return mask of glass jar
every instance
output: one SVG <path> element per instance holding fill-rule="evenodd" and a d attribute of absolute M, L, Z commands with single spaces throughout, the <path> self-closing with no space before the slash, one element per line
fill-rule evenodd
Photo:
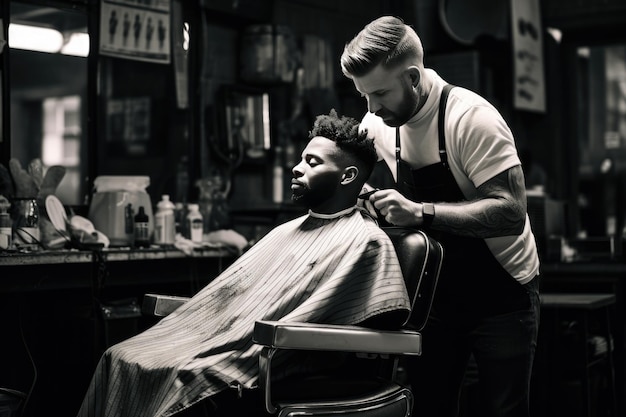
<path fill-rule="evenodd" d="M 39 205 L 36 198 L 20 198 L 15 200 L 15 235 L 16 239 L 15 243 L 34 244 L 40 244 L 40 239 L 39 219 L 40 215 Z"/>

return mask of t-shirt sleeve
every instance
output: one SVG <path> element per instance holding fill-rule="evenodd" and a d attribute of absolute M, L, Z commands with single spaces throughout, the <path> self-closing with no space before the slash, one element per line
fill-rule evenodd
<path fill-rule="evenodd" d="M 472 107 L 464 114 L 458 126 L 459 131 L 457 137 L 464 139 L 458 143 L 461 164 L 462 168 L 476 188 L 490 179 L 512 167 L 520 164 L 511 130 L 495 109 L 485 105 Z"/>

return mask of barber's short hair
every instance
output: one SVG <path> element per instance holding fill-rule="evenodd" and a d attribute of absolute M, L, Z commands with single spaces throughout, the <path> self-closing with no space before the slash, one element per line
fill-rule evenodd
<path fill-rule="evenodd" d="M 420 64 L 423 64 L 423 47 L 419 37 L 412 27 L 406 25 L 401 18 L 390 16 L 383 16 L 373 21 L 364 27 L 350 42 L 345 45 L 341 58 L 341 67 L 344 74 L 348 78 L 364 76 L 380 64 L 387 69 L 392 68 L 408 59 L 412 59 Z"/>
<path fill-rule="evenodd" d="M 326 138 L 335 142 L 338 148 L 342 150 L 358 164 L 360 169 L 364 171 L 363 181 L 367 180 L 371 173 L 378 158 L 374 144 L 374 140 L 367 137 L 367 132 L 363 131 L 359 132 L 359 121 L 353 118 L 345 116 L 338 116 L 336 110 L 332 109 L 328 115 L 319 115 L 317 116 L 312 129 L 309 133 L 309 139 L 319 136 Z"/>

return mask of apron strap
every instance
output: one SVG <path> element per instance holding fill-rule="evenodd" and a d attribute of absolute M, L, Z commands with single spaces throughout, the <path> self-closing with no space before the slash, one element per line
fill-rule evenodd
<path fill-rule="evenodd" d="M 454 88 L 454 85 L 448 84 L 443 87 L 440 99 L 439 107 L 438 124 L 439 146 L 439 152 L 441 161 L 444 166 L 449 169 L 448 159 L 446 150 L 445 141 L 445 133 L 444 126 L 445 116 L 445 112 L 448 96 L 451 89 Z"/>
<path fill-rule="evenodd" d="M 400 135 L 400 129 L 398 126 L 396 129 L 396 145 L 395 149 L 396 163 L 396 185 L 400 185 L 400 172 L 401 156 Z"/>
<path fill-rule="evenodd" d="M 448 159 L 446 150 L 445 141 L 444 120 L 445 122 L 445 112 L 448 96 L 451 89 L 456 86 L 447 83 L 443 88 L 440 99 L 439 107 L 438 124 L 439 148 L 440 159 L 443 165 L 447 169 L 449 169 Z M 400 127 L 396 127 L 396 145 L 395 149 L 396 169 L 396 184 L 400 184 L 400 167 L 401 155 L 400 132 Z"/>

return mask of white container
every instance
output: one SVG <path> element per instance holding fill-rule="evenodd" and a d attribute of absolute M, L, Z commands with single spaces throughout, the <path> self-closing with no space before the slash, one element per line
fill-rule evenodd
<path fill-rule="evenodd" d="M 203 217 L 199 210 L 199 204 L 188 204 L 189 212 L 187 218 L 187 229 L 189 232 L 189 237 L 191 241 L 196 242 L 202 242 L 203 238 Z"/>
<path fill-rule="evenodd" d="M 145 176 L 98 176 L 94 182 L 95 192 L 92 197 L 88 217 L 94 225 L 95 229 L 105 234 L 110 239 L 110 246 L 132 246 L 134 239 L 134 234 L 128 233 L 125 208 L 130 203 L 133 211 L 132 215 L 135 216 L 138 212 L 139 207 L 143 206 L 149 220 L 149 234 L 153 233 L 154 227 L 151 201 L 146 189 L 150 183 L 149 177 Z"/>
<path fill-rule="evenodd" d="M 170 201 L 169 195 L 162 195 L 162 198 L 157 205 L 157 210 L 154 216 L 155 222 L 154 240 L 157 245 L 173 245 L 175 241 L 175 216 L 174 211 L 175 207 L 174 203 Z"/>

